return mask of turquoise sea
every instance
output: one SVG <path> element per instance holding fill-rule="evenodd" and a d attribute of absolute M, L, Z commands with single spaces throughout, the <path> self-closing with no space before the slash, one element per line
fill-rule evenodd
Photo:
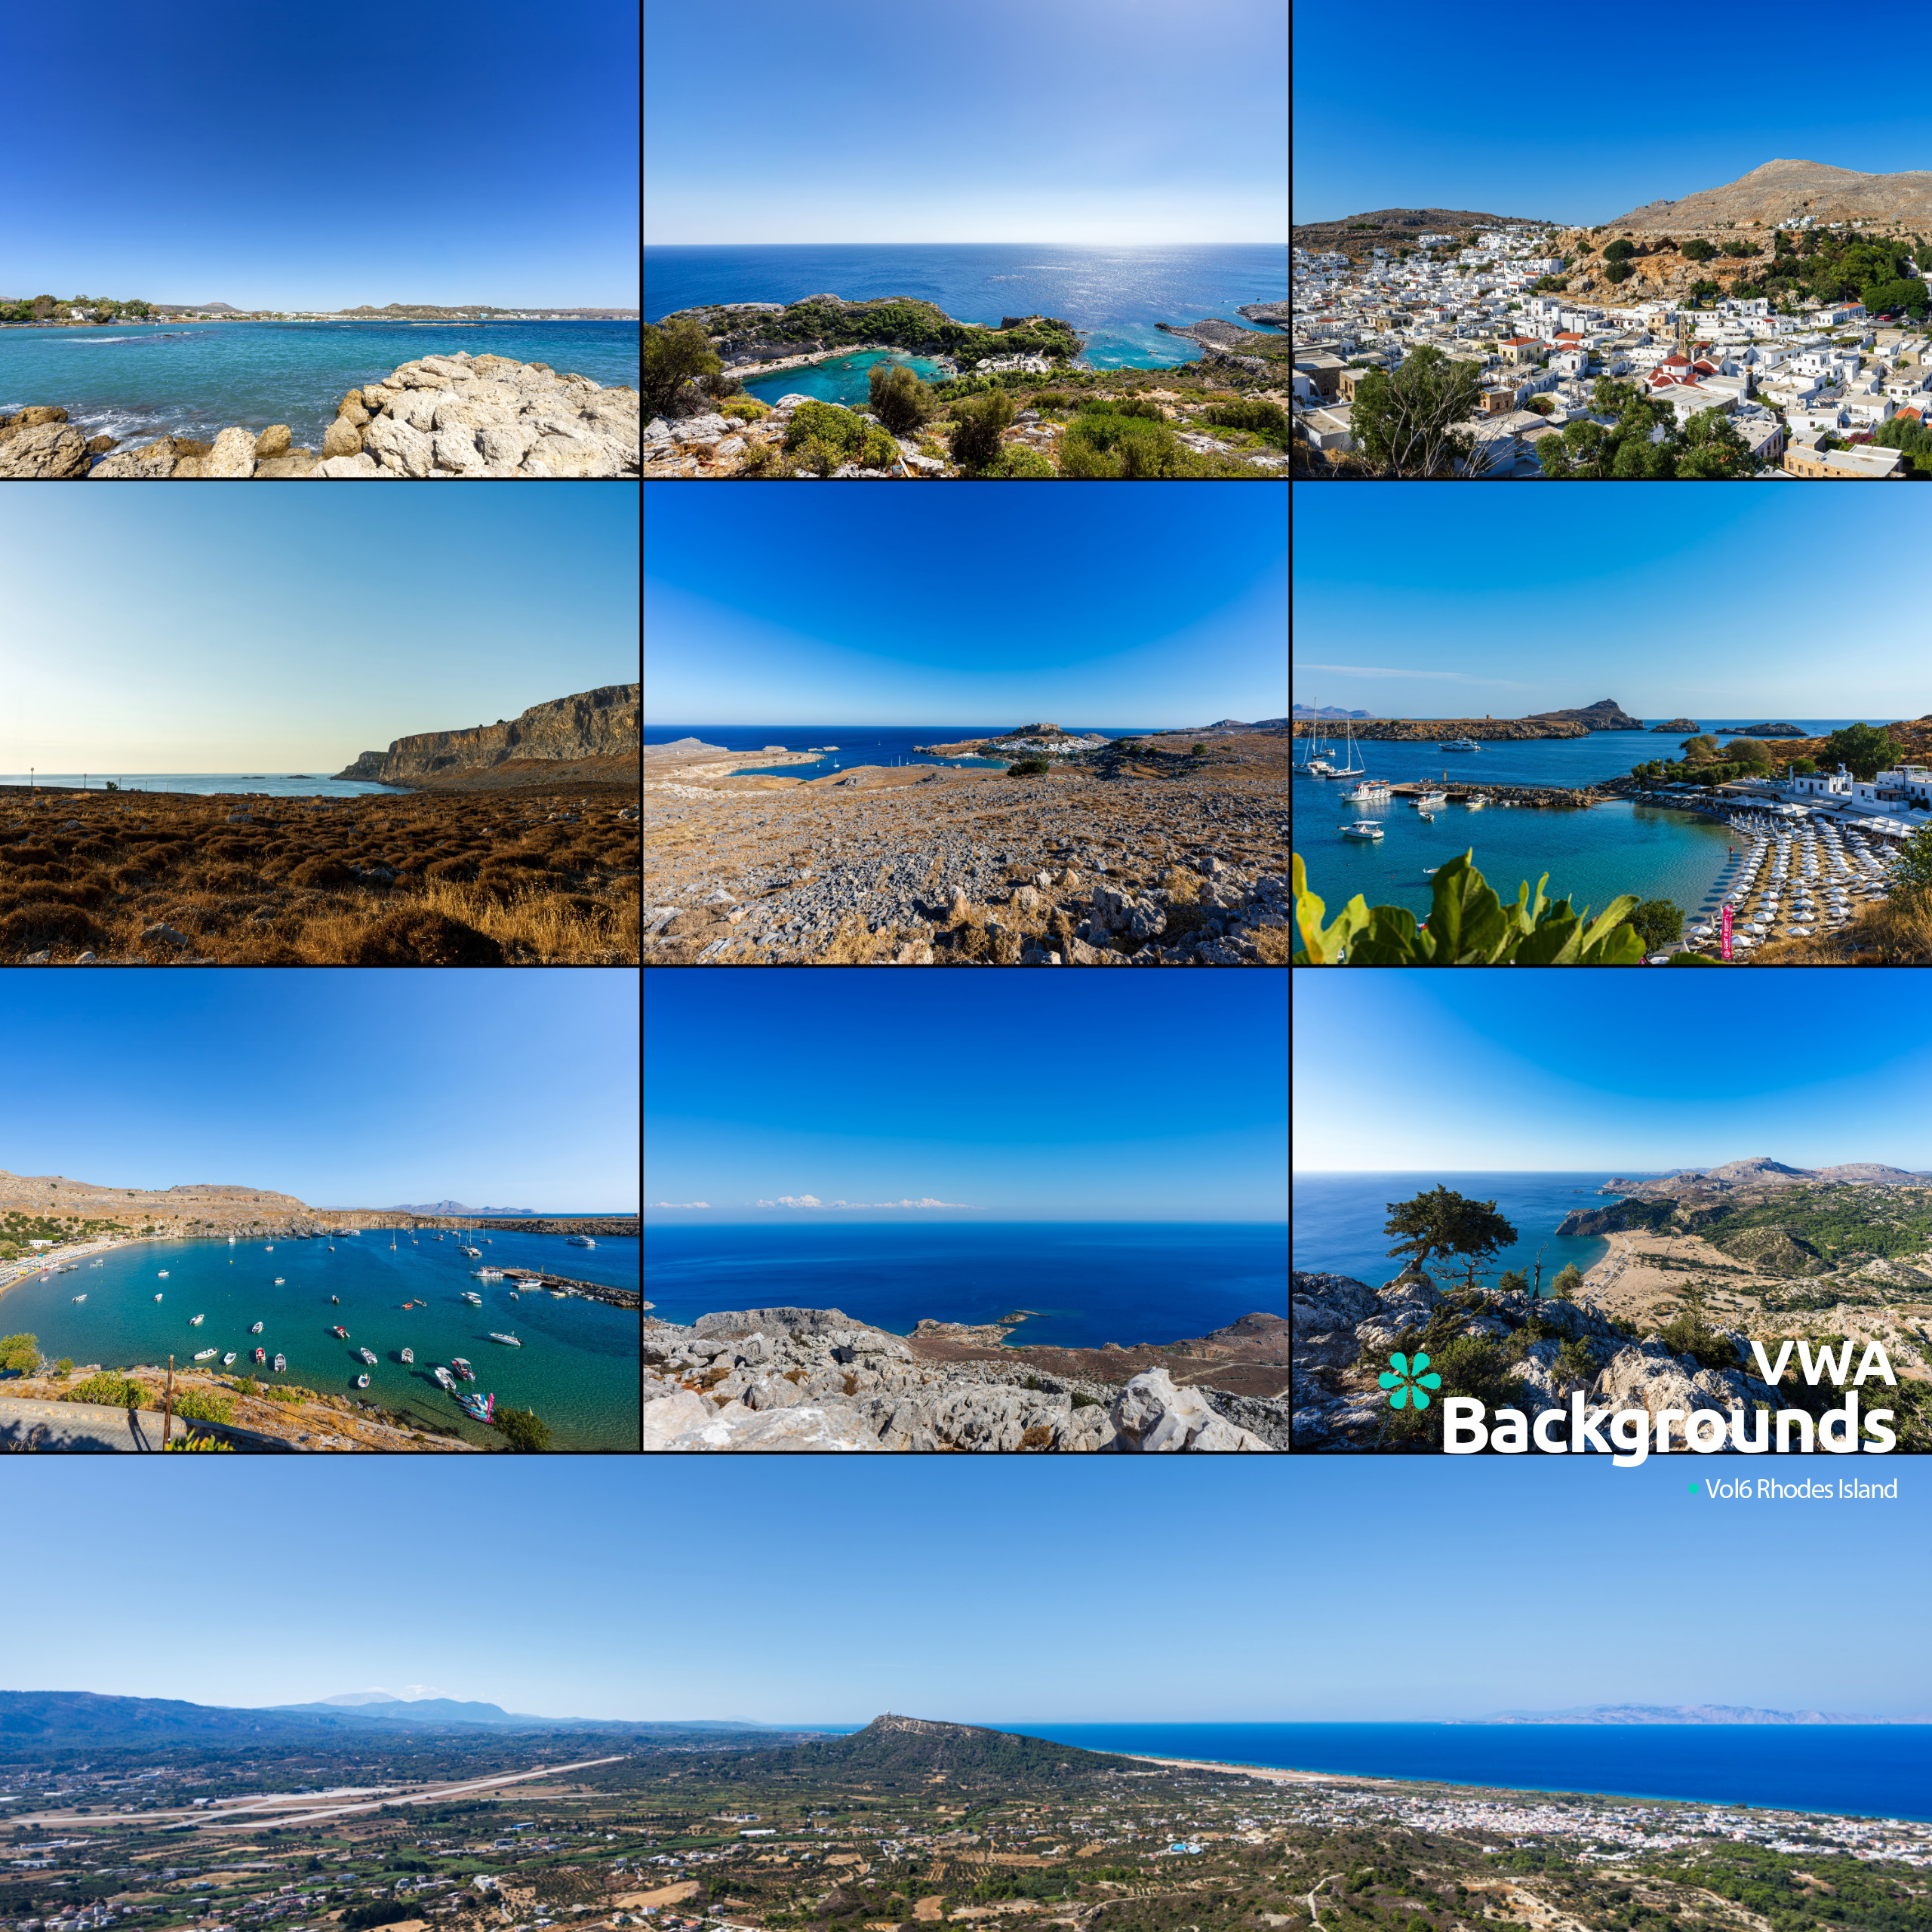
<path fill-rule="evenodd" d="M 137 444 L 169 432 L 208 441 L 222 428 L 235 424 L 257 431 L 273 423 L 288 423 L 297 445 L 317 448 L 346 390 L 382 380 L 402 363 L 432 354 L 495 354 L 581 374 L 604 385 L 640 385 L 640 331 L 637 322 L 591 321 L 454 325 L 383 322 L 175 323 L 55 328 L 0 327 L 0 414 L 29 405 L 62 405 L 90 437 L 104 433 Z"/>
<path fill-rule="evenodd" d="M 942 758 L 915 749 L 921 744 L 956 743 L 1001 735 L 1013 727 L 1004 725 L 931 725 L 918 728 L 843 725 L 760 727 L 654 724 L 646 728 L 643 740 L 646 745 L 671 743 L 687 737 L 731 750 L 758 750 L 777 744 L 801 752 L 815 746 L 837 747 L 814 763 L 745 767 L 745 775 L 776 775 L 808 780 L 857 764 L 916 764 L 986 769 L 1003 768 L 1007 760 L 971 758 Z M 1143 732 L 1069 723 L 1064 728 L 1076 734 L 1117 738 L 1142 735 Z"/>
<path fill-rule="evenodd" d="M 1161 334 L 1157 322 L 1183 327 L 1212 316 L 1247 327 L 1238 307 L 1288 299 L 1288 249 L 1281 243 L 1098 248 L 1052 245 L 827 245 L 647 247 L 644 251 L 644 315 L 649 319 L 703 304 L 730 301 L 795 302 L 814 294 L 833 293 L 852 301 L 897 295 L 931 302 L 956 320 L 995 326 L 1004 318 L 1040 312 L 1066 319 L 1085 336 L 1082 364 L 1095 368 L 1168 367 L 1200 358 L 1194 343 Z"/>
<path fill-rule="evenodd" d="M 1547 895 L 1600 910 L 1622 893 L 1669 900 L 1687 913 L 1715 912 L 1723 894 L 1718 888 L 1737 841 L 1720 820 L 1670 808 L 1617 801 L 1583 810 L 1449 805 L 1426 823 L 1406 799 L 1361 805 L 1341 795 L 1350 787 L 1329 781 L 1297 778 L 1293 789 L 1296 848 L 1306 862 L 1310 886 L 1332 913 L 1358 892 L 1371 904 L 1399 904 L 1423 916 L 1432 903 L 1428 871 L 1472 848 L 1475 865 L 1506 901 L 1548 872 Z M 1357 757 L 1371 777 L 1393 783 L 1447 777 L 1450 783 L 1576 786 L 1620 776 L 1649 758 L 1675 758 L 1690 733 L 1596 732 L 1581 739 L 1484 742 L 1479 753 L 1444 753 L 1430 743 L 1357 740 Z M 1383 824 L 1383 838 L 1371 843 L 1343 838 L 1341 825 L 1364 817 Z M 1854 720 L 1777 719 L 1820 735 Z M 1704 730 L 1767 721 L 1757 718 L 1705 720 Z"/>
<path fill-rule="evenodd" d="M 494 1392 L 499 1405 L 534 1408 L 561 1448 L 634 1451 L 638 1443 L 637 1312 L 578 1298 L 513 1292 L 514 1282 L 473 1281 L 469 1271 L 481 1266 L 543 1268 L 572 1279 L 636 1287 L 640 1275 L 638 1241 L 598 1237 L 595 1249 L 573 1248 L 561 1235 L 488 1230 L 481 1261 L 463 1256 L 454 1232 L 365 1230 L 359 1235 L 275 1241 L 141 1241 L 77 1265 L 75 1272 L 32 1277 L 0 1291 L 0 1331 L 34 1334 L 45 1356 L 112 1368 L 165 1363 L 171 1351 L 180 1367 L 205 1347 L 238 1352 L 233 1371 L 278 1379 L 251 1364 L 254 1346 L 288 1357 L 287 1381 L 329 1394 L 360 1398 L 459 1429 L 469 1439 L 500 1447 L 501 1437 L 469 1420 L 432 1379 L 432 1367 L 461 1355 L 475 1368 L 475 1392 Z M 521 1349 L 491 1342 L 492 1331 L 517 1334 Z M 365 1345 L 379 1359 L 369 1367 L 354 1352 Z M 464 1289 L 482 1294 L 481 1308 L 460 1300 Z M 328 1332 L 337 1323 L 350 1331 L 346 1343 Z M 366 1371 L 371 1387 L 358 1392 L 354 1378 Z M 414 1349 L 414 1365 L 400 1361 L 403 1346 Z"/>
<path fill-rule="evenodd" d="M 937 365 L 931 360 L 894 352 L 866 352 L 809 366 L 796 368 L 743 383 L 745 392 L 758 400 L 773 404 L 786 394 L 801 394 L 849 408 L 864 407 L 870 398 L 870 368 L 881 362 L 902 363 L 911 368 L 921 380 L 930 383 L 943 380 Z"/>
<path fill-rule="evenodd" d="M 1296 1171 L 1292 1177 L 1294 1266 L 1297 1272 L 1340 1273 L 1379 1287 L 1395 1277 L 1406 1263 L 1389 1253 L 1395 1238 L 1383 1232 L 1389 1203 L 1408 1199 L 1439 1184 L 1472 1198 L 1496 1201 L 1498 1211 L 1518 1230 L 1518 1242 L 1496 1257 L 1482 1272 L 1491 1285 L 1506 1269 L 1532 1272 L 1540 1253 L 1545 1284 L 1567 1263 L 1586 1272 L 1608 1249 L 1601 1237 L 1558 1237 L 1553 1231 L 1571 1212 L 1611 1206 L 1616 1198 L 1598 1192 L 1614 1175 L 1604 1172 L 1345 1173 Z M 1643 1178 L 1642 1171 L 1627 1171 L 1621 1178 Z"/>

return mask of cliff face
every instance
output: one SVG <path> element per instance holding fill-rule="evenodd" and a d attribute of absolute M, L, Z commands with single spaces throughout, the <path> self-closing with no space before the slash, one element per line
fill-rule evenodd
<path fill-rule="evenodd" d="M 636 756 L 641 744 L 641 685 L 633 684 L 602 688 L 531 707 L 516 719 L 472 728 L 419 734 L 394 740 L 385 754 L 366 752 L 339 777 L 397 782 L 467 770 L 485 769 L 515 760 L 573 760 L 588 758 Z"/>

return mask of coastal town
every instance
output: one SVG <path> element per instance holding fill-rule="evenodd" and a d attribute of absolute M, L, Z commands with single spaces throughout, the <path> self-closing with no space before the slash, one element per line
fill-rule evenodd
<path fill-rule="evenodd" d="M 1463 425 L 1470 445 L 1458 473 L 1489 479 L 1544 478 L 1541 446 L 1575 422 L 1615 428 L 1622 391 L 1654 401 L 1681 429 L 1715 411 L 1737 432 L 1750 470 L 1772 477 L 1881 480 L 1911 473 L 1906 451 L 1874 441 L 1888 423 L 1919 428 L 1932 405 L 1932 337 L 1922 322 L 1869 310 L 1857 299 L 1776 303 L 1764 294 L 1654 297 L 1620 303 L 1608 291 L 1594 300 L 1549 285 L 1562 281 L 1574 238 L 1546 225 L 1517 224 L 1469 233 L 1417 232 L 1412 245 L 1377 245 L 1359 260 L 1336 248 L 1292 249 L 1294 435 L 1307 453 L 1333 463 L 1356 451 L 1352 420 L 1359 386 L 1371 371 L 1394 372 L 1426 350 L 1472 372 L 1476 406 Z"/>

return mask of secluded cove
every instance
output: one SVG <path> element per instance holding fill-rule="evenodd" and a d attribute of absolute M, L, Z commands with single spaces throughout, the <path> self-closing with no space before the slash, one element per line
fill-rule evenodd
<path fill-rule="evenodd" d="M 501 1437 L 466 1417 L 434 1379 L 435 1367 L 463 1356 L 475 1371 L 467 1390 L 496 1394 L 498 1406 L 534 1409 L 552 1430 L 557 1448 L 628 1451 L 637 1446 L 637 1313 L 632 1309 L 472 1278 L 475 1269 L 521 1267 L 623 1288 L 638 1286 L 639 1252 L 635 1240 L 598 1238 L 594 1249 L 572 1247 L 564 1236 L 489 1230 L 473 1238 L 484 1258 L 466 1257 L 454 1231 L 372 1229 L 306 1240 L 139 1240 L 57 1272 L 32 1275 L 0 1291 L 0 1329 L 35 1336 L 43 1356 L 113 1369 L 165 1364 L 171 1352 L 182 1368 L 207 1348 L 218 1352 L 201 1367 L 368 1401 L 458 1430 L 469 1440 L 500 1447 Z M 288 1360 L 283 1376 L 251 1362 L 256 1346 Z M 515 1334 L 521 1347 L 491 1341 L 492 1332 Z M 378 1359 L 366 1365 L 357 1352 L 366 1346 Z M 237 1361 L 223 1372 L 221 1356 L 232 1351 Z"/>
<path fill-rule="evenodd" d="M 744 392 L 759 401 L 774 405 L 784 394 L 800 394 L 848 408 L 864 408 L 870 398 L 869 371 L 875 365 L 885 361 L 909 365 L 922 382 L 933 383 L 945 379 L 938 362 L 898 351 L 857 352 L 744 381 Z"/>

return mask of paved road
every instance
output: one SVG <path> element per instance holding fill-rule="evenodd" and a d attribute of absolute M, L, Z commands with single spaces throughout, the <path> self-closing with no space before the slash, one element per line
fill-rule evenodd
<path fill-rule="evenodd" d="M 0 1397 L 0 1451 L 59 1452 L 125 1451 L 158 1451 L 162 1440 L 162 1416 L 158 1413 L 98 1404 Z M 171 1419 L 171 1437 L 179 1440 L 190 1433 L 187 1423 L 177 1416 Z"/>

